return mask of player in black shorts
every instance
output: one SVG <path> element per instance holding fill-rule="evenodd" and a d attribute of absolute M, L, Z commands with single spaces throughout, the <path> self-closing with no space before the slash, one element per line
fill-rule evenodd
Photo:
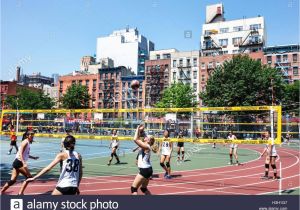
<path fill-rule="evenodd" d="M 183 137 L 183 133 L 184 132 L 180 131 L 178 136 L 177 149 L 178 158 L 177 160 L 179 163 L 180 159 L 180 152 L 182 156 L 181 157 L 181 161 L 184 161 L 184 152 L 185 154 L 184 147 L 184 142 L 180 141 Z"/>

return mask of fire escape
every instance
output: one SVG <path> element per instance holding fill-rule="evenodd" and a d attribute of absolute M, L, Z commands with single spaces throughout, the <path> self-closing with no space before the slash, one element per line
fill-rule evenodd
<path fill-rule="evenodd" d="M 250 31 L 242 42 L 239 44 L 238 45 L 241 50 L 242 53 L 244 53 L 247 49 L 252 50 L 260 48 L 262 48 L 264 44 L 260 34 L 259 34 L 258 30 L 254 29 Z"/>
<path fill-rule="evenodd" d="M 291 67 L 291 63 L 287 60 L 289 59 L 283 57 L 283 58 L 282 60 L 280 55 L 280 59 L 277 59 L 276 57 L 275 68 L 279 70 L 280 70 L 282 74 L 285 81 L 288 82 L 292 79 L 290 77 L 288 73 L 288 72 Z"/>
<path fill-rule="evenodd" d="M 211 35 L 215 33 L 214 31 L 210 31 L 210 32 L 204 35 L 203 45 L 202 46 L 202 50 L 205 56 L 215 55 L 219 55 L 222 54 L 222 47 L 217 44 L 217 43 Z"/>
<path fill-rule="evenodd" d="M 164 78 L 165 74 L 165 70 L 166 70 L 164 65 L 154 65 L 156 66 L 151 66 L 150 68 L 146 70 L 147 75 L 146 78 L 146 106 L 152 106 L 160 100 L 162 92 L 164 88 L 165 82 Z"/>

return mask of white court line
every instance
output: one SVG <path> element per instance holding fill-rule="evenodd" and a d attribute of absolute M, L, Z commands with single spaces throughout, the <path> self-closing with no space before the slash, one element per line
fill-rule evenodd
<path fill-rule="evenodd" d="M 278 191 L 270 191 L 272 192 L 268 192 L 257 194 L 258 195 L 263 195 L 272 193 L 276 193 Z M 300 186 L 296 187 L 286 189 L 286 190 L 290 190 L 299 189 L 300 187 Z"/>

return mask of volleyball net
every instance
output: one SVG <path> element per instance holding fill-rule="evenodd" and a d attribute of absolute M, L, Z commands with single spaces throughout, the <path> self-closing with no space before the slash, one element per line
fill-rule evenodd
<path fill-rule="evenodd" d="M 2 110 L 1 116 L 0 129 L 1 135 L 9 135 L 11 125 L 14 125 L 16 131 L 18 136 L 27 130 L 34 130 L 39 137 L 60 138 L 65 137 L 65 130 L 71 130 L 72 135 L 81 139 L 109 140 L 113 129 L 118 131 L 119 140 L 132 140 L 136 127 L 140 124 L 144 124 L 146 133 L 155 136 L 158 140 L 162 139 L 164 129 L 170 130 L 170 137 L 171 141 L 178 141 L 202 143 L 227 143 L 250 144 L 264 144 L 272 141 L 276 144 L 280 144 L 282 135 L 281 106 L 247 106 L 245 107 L 211 107 L 189 108 L 155 108 L 133 109 L 78 109 L 70 110 L 62 109 L 40 110 Z M 236 135 L 237 140 L 228 140 L 227 138 L 229 131 Z M 272 140 L 264 140 L 263 138 L 266 132 L 270 132 L 270 136 Z M 178 138 L 179 131 L 183 134 L 183 138 Z"/>

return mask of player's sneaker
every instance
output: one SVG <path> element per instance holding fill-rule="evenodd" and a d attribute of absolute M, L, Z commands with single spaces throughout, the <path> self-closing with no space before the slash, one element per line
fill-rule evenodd
<path fill-rule="evenodd" d="M 262 176 L 261 179 L 266 180 L 270 179 L 269 178 L 268 176 Z"/>
<path fill-rule="evenodd" d="M 281 178 L 279 176 L 275 176 L 274 175 L 273 180 L 277 180 Z"/>
<path fill-rule="evenodd" d="M 167 174 L 169 173 L 165 172 L 164 177 L 165 178 L 169 175 Z"/>
<path fill-rule="evenodd" d="M 169 175 L 168 175 L 164 178 L 167 179 L 171 179 L 173 178 Z"/>

